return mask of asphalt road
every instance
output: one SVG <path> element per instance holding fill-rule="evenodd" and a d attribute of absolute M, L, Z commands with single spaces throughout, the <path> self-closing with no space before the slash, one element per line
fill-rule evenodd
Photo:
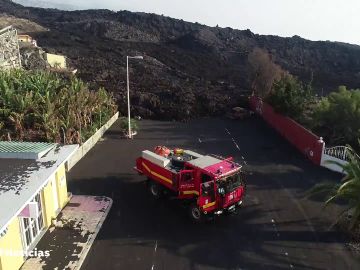
<path fill-rule="evenodd" d="M 69 177 L 69 190 L 75 194 L 102 195 L 112 197 L 114 201 L 113 207 L 82 268 L 83 270 L 102 269 L 150 269 L 282 269 L 360 269 L 360 258 L 346 247 L 346 238 L 340 233 L 328 228 L 339 208 L 335 206 L 324 210 L 321 202 L 304 198 L 304 192 L 314 184 L 320 181 L 329 180 L 338 181 L 341 176 L 311 164 L 260 119 L 254 118 L 244 121 L 236 121 L 216 119 L 202 119 L 184 123 L 148 121 L 142 121 L 140 133 L 133 141 L 121 139 L 117 122 L 106 134 L 103 141 L 98 143 L 71 171 Z M 144 149 L 152 149 L 157 145 L 176 146 L 201 152 L 232 156 L 243 165 L 247 174 L 248 192 L 243 209 L 233 216 L 225 216 L 203 224 L 193 224 L 182 207 L 175 201 L 156 201 L 148 194 L 144 182 L 144 177 L 138 175 L 132 170 L 135 160 Z"/>

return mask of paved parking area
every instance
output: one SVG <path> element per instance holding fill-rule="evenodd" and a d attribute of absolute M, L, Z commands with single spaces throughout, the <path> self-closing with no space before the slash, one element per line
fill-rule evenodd
<path fill-rule="evenodd" d="M 308 200 L 303 194 L 315 183 L 326 180 L 339 181 L 342 176 L 311 164 L 260 119 L 255 117 L 244 121 L 235 121 L 219 119 L 201 119 L 183 123 L 172 122 L 142 121 L 140 125 L 141 130 L 134 140 L 125 140 L 120 138 L 121 134 L 117 122 L 105 135 L 104 140 L 96 145 L 70 172 L 69 190 L 75 194 L 105 195 L 114 199 L 113 207 L 92 249 L 83 266 L 84 270 L 103 269 L 267 269 L 360 269 L 360 262 L 358 256 L 347 249 L 345 236 L 329 227 L 338 210 L 336 206 L 323 210 L 321 201 Z M 157 145 L 176 146 L 201 152 L 232 156 L 238 161 L 242 163 L 247 174 L 248 192 L 243 209 L 235 216 L 221 217 L 209 223 L 195 225 L 188 219 L 186 211 L 175 201 L 155 202 L 147 192 L 144 183 L 144 177 L 136 174 L 132 169 L 136 159 L 144 149 L 152 149 Z"/>
<path fill-rule="evenodd" d="M 29 258 L 20 269 L 25 270 L 47 270 L 62 269 L 71 270 L 80 269 L 110 209 L 113 201 L 109 198 L 101 196 L 82 196 L 77 195 L 72 197 L 70 201 L 57 218 L 55 226 L 50 227 L 49 231 L 47 231 L 37 246 L 37 250 L 48 251 L 50 256 L 38 258 L 39 257 Z"/>

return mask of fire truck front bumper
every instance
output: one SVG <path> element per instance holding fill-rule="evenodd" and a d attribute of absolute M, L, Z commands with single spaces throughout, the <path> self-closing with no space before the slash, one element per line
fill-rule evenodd
<path fill-rule="evenodd" d="M 220 215 L 224 213 L 225 212 L 230 213 L 235 212 L 237 208 L 241 206 L 243 202 L 242 201 L 241 199 L 240 201 L 236 202 L 236 203 L 229 206 L 221 210 L 218 210 L 213 213 L 216 215 Z"/>

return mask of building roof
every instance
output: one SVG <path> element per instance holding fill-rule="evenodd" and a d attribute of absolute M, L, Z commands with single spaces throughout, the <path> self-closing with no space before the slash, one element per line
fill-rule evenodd
<path fill-rule="evenodd" d="M 4 231 L 14 217 L 20 213 L 24 207 L 48 182 L 59 166 L 66 162 L 77 149 L 79 145 L 69 145 L 65 146 L 55 145 L 48 152 L 38 159 L 20 159 L 10 158 L 0 159 L 0 205 L 2 206 L 6 205 L 6 207 L 1 207 L 0 212 L 0 233 Z M 35 150 L 40 151 L 44 149 L 40 147 Z"/>
<path fill-rule="evenodd" d="M 31 142 L 13 142 L 1 141 L 0 144 L 0 158 L 5 158 L 28 159 L 38 159 L 41 157 L 57 145 L 57 144 L 53 143 Z"/>

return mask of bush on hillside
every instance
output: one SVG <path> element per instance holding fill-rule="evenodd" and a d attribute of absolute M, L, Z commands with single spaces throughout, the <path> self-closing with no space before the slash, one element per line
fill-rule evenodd
<path fill-rule="evenodd" d="M 316 109 L 313 115 L 313 129 L 319 134 L 325 137 L 329 144 L 340 144 L 338 145 L 350 144 L 355 147 L 357 145 L 357 141 L 360 136 L 360 89 L 352 90 L 348 90 L 345 86 L 341 86 L 337 91 L 330 93 L 330 95 L 322 99 Z"/>
<path fill-rule="evenodd" d="M 312 103 L 314 99 L 311 86 L 310 84 L 305 85 L 295 77 L 287 74 L 273 84 L 271 92 L 266 99 L 267 102 L 272 105 L 275 111 L 282 114 L 290 117 L 298 121 L 303 122 L 306 113 Z"/>

